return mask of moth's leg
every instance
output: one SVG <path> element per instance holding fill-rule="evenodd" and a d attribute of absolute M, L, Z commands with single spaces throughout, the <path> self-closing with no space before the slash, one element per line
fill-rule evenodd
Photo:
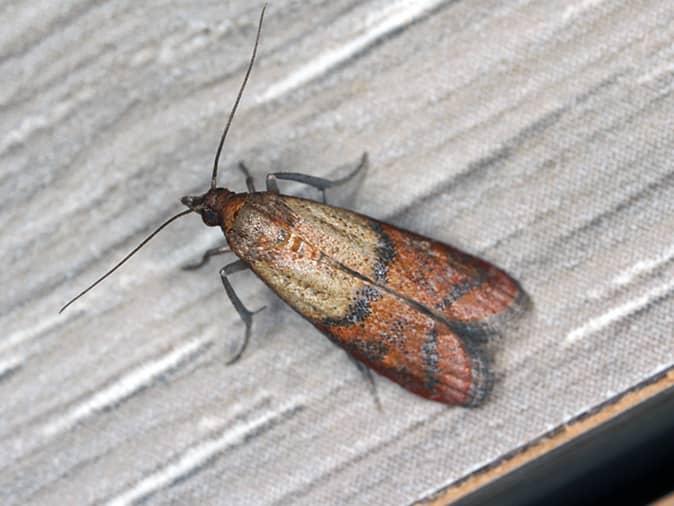
<path fill-rule="evenodd" d="M 266 305 L 255 311 L 249 311 L 243 304 L 236 294 L 227 277 L 229 275 L 247 269 L 248 265 L 240 259 L 227 265 L 220 270 L 221 279 L 226 293 L 245 325 L 245 329 L 244 340 L 239 350 L 227 363 L 229 365 L 239 360 L 247 346 L 249 341 L 253 315 L 265 309 Z"/>
<path fill-rule="evenodd" d="M 207 250 L 203 255 L 200 261 L 193 264 L 189 264 L 182 267 L 183 270 L 194 270 L 202 267 L 207 264 L 211 257 L 214 256 L 227 253 L 231 251 L 227 245 Z"/>
<path fill-rule="evenodd" d="M 240 160 L 239 165 L 240 170 L 244 173 L 246 182 L 246 185 L 249 192 L 255 192 L 254 180 L 249 171 L 247 167 L 242 160 L 241 162 Z"/>
<path fill-rule="evenodd" d="M 383 411 L 381 402 L 378 393 L 376 386 L 375 379 L 371 370 L 364 364 L 357 360 L 353 357 L 347 353 L 347 355 L 351 360 L 360 372 L 367 383 L 376 406 L 379 412 Z"/>
<path fill-rule="evenodd" d="M 283 180 L 294 181 L 309 185 L 318 189 L 322 192 L 323 203 L 327 202 L 325 190 L 329 188 L 343 184 L 355 177 L 358 173 L 366 168 L 368 164 L 368 156 L 365 151 L 362 156 L 358 166 L 350 173 L 344 177 L 336 180 L 330 180 L 300 173 L 284 172 L 271 173 L 267 175 L 266 180 L 267 191 L 277 193 L 279 192 L 277 180 Z"/>

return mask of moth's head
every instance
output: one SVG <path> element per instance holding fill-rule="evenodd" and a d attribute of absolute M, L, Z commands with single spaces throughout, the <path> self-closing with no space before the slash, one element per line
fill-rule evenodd
<path fill-rule="evenodd" d="M 198 196 L 185 196 L 181 198 L 181 203 L 186 206 L 192 211 L 200 214 L 204 223 L 208 226 L 223 226 L 224 212 L 228 201 L 234 193 L 224 188 L 212 188 L 205 194 Z"/>

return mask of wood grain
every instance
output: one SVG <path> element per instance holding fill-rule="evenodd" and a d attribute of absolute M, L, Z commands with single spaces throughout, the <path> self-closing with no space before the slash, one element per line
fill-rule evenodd
<path fill-rule="evenodd" d="M 519 279 L 536 308 L 519 332 L 498 342 L 496 386 L 489 402 L 477 410 L 446 408 L 418 398 L 387 382 L 377 382 L 384 412 L 377 412 L 366 385 L 348 358 L 247 273 L 232 278 L 248 307 L 269 306 L 254 322 L 252 344 L 240 363 L 228 368 L 224 361 L 238 345 L 244 328 L 223 295 L 216 262 L 196 273 L 179 269 L 223 240 L 194 216 L 170 226 L 115 276 L 61 316 L 57 308 L 120 258 L 166 217 L 181 209 L 179 197 L 206 190 L 216 143 L 247 63 L 261 6 L 242 1 L 148 2 L 76 0 L 61 2 L 1 2 L 3 26 L 0 36 L 0 257 L 5 267 L 0 271 L 0 503 L 5 504 L 173 503 L 232 504 L 406 504 L 427 496 L 674 365 L 674 127 L 674 6 L 665 0 L 479 1 L 275 1 L 269 6 L 257 63 L 221 160 L 221 183 L 236 191 L 246 188 L 235 163 L 244 159 L 260 184 L 266 172 L 284 170 L 339 177 L 368 150 L 371 167 L 359 186 L 328 194 L 329 201 L 481 255 Z M 288 183 L 283 189 L 298 195 L 298 187 Z"/>

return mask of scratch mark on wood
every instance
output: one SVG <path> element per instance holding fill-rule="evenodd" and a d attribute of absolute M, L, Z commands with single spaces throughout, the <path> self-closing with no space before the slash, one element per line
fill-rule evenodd
<path fill-rule="evenodd" d="M 149 496 L 163 488 L 168 487 L 201 469 L 219 454 L 231 447 L 244 442 L 250 438 L 273 427 L 296 414 L 303 407 L 295 402 L 282 407 L 276 411 L 267 413 L 253 420 L 234 427 L 226 426 L 219 434 L 185 450 L 180 456 L 150 474 L 106 502 L 107 506 L 121 506 L 135 503 Z"/>
<path fill-rule="evenodd" d="M 449 1 L 447 0 L 430 0 L 411 2 L 403 0 L 383 10 L 383 15 L 371 16 L 369 21 L 365 24 L 363 33 L 341 46 L 325 51 L 284 79 L 272 85 L 257 99 L 260 103 L 274 100 L 285 94 L 310 82 L 359 54 L 383 38 L 412 23 L 436 8 Z"/>
<path fill-rule="evenodd" d="M 570 345 L 583 338 L 595 333 L 620 320 L 638 311 L 659 299 L 661 299 L 671 295 L 674 290 L 674 280 L 670 281 L 653 289 L 643 295 L 611 309 L 601 315 L 590 320 L 585 324 L 576 328 L 568 333 L 564 341 L 564 345 Z"/>
<path fill-rule="evenodd" d="M 42 437 L 52 437 L 69 429 L 78 423 L 107 408 L 112 407 L 131 396 L 148 385 L 157 378 L 179 367 L 192 360 L 212 344 L 212 339 L 202 338 L 194 339 L 154 360 L 148 362 L 142 365 L 90 395 L 60 416 L 46 423 L 40 430 Z"/>

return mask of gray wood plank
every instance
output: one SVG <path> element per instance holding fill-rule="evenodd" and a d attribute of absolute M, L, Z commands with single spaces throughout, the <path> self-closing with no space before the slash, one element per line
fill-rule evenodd
<path fill-rule="evenodd" d="M 258 61 L 221 160 L 221 184 L 239 191 L 246 188 L 235 163 L 245 159 L 260 183 L 268 171 L 289 170 L 332 177 L 367 150 L 372 164 L 361 186 L 330 195 L 331 201 L 477 253 L 512 272 L 532 296 L 536 309 L 518 332 L 499 342 L 498 383 L 488 403 L 476 410 L 450 408 L 415 397 L 383 379 L 377 382 L 385 412 L 375 410 L 368 389 L 346 356 L 247 273 L 233 280 L 249 307 L 269 306 L 255 321 L 252 344 L 242 360 L 230 368 L 224 364 L 244 330 L 225 298 L 217 274 L 220 261 L 194 274 L 179 268 L 222 240 L 221 234 L 189 216 L 163 232 L 121 271 L 61 316 L 56 311 L 66 300 L 125 254 L 161 221 L 181 209 L 179 196 L 205 190 L 218 138 L 247 63 L 261 6 L 248 2 L 3 2 L 0 11 L 6 23 L 0 36 L 0 259 L 0 329 L 0 501 L 4 504 L 170 503 L 239 504 L 405 504 L 456 480 L 621 391 L 674 364 L 674 128 L 674 9 L 669 1 L 454 1 L 274 2 L 269 6 Z"/>

